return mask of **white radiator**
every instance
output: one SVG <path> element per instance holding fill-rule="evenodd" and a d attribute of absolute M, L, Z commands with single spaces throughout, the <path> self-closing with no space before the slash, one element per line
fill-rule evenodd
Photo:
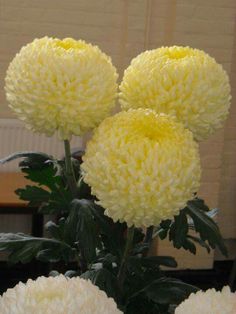
<path fill-rule="evenodd" d="M 59 140 L 56 136 L 50 137 L 50 138 L 43 135 L 38 134 L 31 131 L 27 130 L 22 122 L 16 119 L 0 119 L 0 159 L 1 159 L 17 151 L 39 151 L 47 153 L 60 158 L 64 155 L 64 147 L 63 142 Z M 19 159 L 5 164 L 0 166 L 0 172 L 12 172 L 19 171 L 18 167 Z M 71 147 L 79 150 L 82 146 L 82 139 L 78 137 L 74 137 L 71 142 Z"/>

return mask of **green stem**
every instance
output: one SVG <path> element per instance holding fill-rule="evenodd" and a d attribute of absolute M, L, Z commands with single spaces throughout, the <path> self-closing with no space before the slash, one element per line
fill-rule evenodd
<path fill-rule="evenodd" d="M 143 253 L 143 256 L 147 256 L 148 252 L 149 251 L 152 240 L 154 227 L 152 226 L 151 226 L 147 228 L 145 237 L 144 242 L 144 243 L 148 244 L 148 249 L 144 251 L 146 252 Z"/>
<path fill-rule="evenodd" d="M 68 140 L 64 140 L 65 158 L 65 172 L 67 180 L 68 185 L 71 192 L 74 198 L 77 198 L 78 196 L 77 182 L 76 180 L 72 162 L 72 158 L 71 153 L 70 143 Z M 84 251 L 82 247 L 80 247 L 80 256 L 78 255 L 79 268 L 80 267 L 82 273 L 86 271 L 87 269 L 87 264 L 86 259 L 84 253 Z"/>
<path fill-rule="evenodd" d="M 123 284 L 125 279 L 125 275 L 127 266 L 127 260 L 129 256 L 131 248 L 132 248 L 133 241 L 134 235 L 134 226 L 133 226 L 127 229 L 127 237 L 126 244 L 120 267 L 117 278 L 118 279 L 118 283 L 121 290 L 122 292 Z"/>
<path fill-rule="evenodd" d="M 79 249 L 80 255 L 78 252 L 77 257 L 78 268 L 80 269 L 80 274 L 82 274 L 87 271 L 88 267 L 87 268 L 87 263 L 85 257 L 83 253 L 83 249 L 82 248 L 78 246 L 78 251 Z"/>
<path fill-rule="evenodd" d="M 144 242 L 144 243 L 148 243 L 148 244 L 152 241 L 153 231 L 154 227 L 152 226 L 151 226 L 147 228 L 145 237 Z"/>
<path fill-rule="evenodd" d="M 68 185 L 74 197 L 77 197 L 77 184 L 76 180 L 72 163 L 71 154 L 70 143 L 68 140 L 64 140 L 65 158 L 65 166 L 66 174 Z"/>

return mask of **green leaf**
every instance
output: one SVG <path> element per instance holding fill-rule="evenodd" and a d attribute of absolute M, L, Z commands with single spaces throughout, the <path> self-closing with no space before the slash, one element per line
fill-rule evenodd
<path fill-rule="evenodd" d="M 58 188 L 59 186 L 63 185 L 62 179 L 60 175 L 56 175 L 58 174 L 61 167 L 58 161 L 47 155 L 46 154 L 42 156 L 37 154 L 32 154 L 34 155 L 29 155 L 28 157 L 21 161 L 19 165 L 21 169 L 22 172 L 26 174 L 25 177 L 30 180 L 37 183 L 41 186 L 42 185 L 47 186 L 50 190 L 54 190 Z"/>
<path fill-rule="evenodd" d="M 189 236 L 188 235 L 189 228 L 187 215 L 185 210 L 181 210 L 179 215 L 174 217 L 174 221 L 173 223 L 168 226 L 170 226 L 169 233 L 169 240 L 173 242 L 173 246 L 178 249 L 183 248 L 186 250 L 190 251 L 192 254 L 196 254 L 196 248 L 195 244 L 191 241 Z"/>
<path fill-rule="evenodd" d="M 127 265 L 127 269 L 126 280 L 129 286 L 129 292 L 127 295 L 133 294 L 134 292 L 139 290 L 143 288 L 148 284 L 155 279 L 160 278 L 161 274 L 160 266 L 172 267 L 176 267 L 177 265 L 176 261 L 172 257 L 164 256 L 152 256 L 146 257 L 130 256 Z"/>
<path fill-rule="evenodd" d="M 104 215 L 104 209 L 96 204 L 92 201 L 88 201 L 88 204 L 90 204 L 90 208 L 93 214 L 97 224 L 99 227 L 99 232 L 101 235 L 102 240 L 105 247 L 111 254 L 116 255 L 120 258 L 121 258 L 123 251 L 124 246 L 125 244 L 125 240 L 127 228 L 127 225 L 124 223 L 114 223 L 112 219 Z"/>
<path fill-rule="evenodd" d="M 61 214 L 68 213 L 70 210 L 70 205 L 72 200 L 72 196 L 70 192 L 70 191 L 65 190 L 64 187 L 61 187 L 58 192 L 54 191 L 50 193 L 50 199 L 49 197 L 48 203 L 42 203 L 40 207 L 39 208 L 39 212 L 45 214 L 57 214 L 57 213 Z"/>
<path fill-rule="evenodd" d="M 50 190 L 58 190 L 59 187 L 63 186 L 63 185 L 61 181 L 61 177 L 56 175 L 57 174 L 57 170 L 53 163 L 49 163 L 51 164 L 46 164 L 43 168 L 37 169 L 26 168 L 22 168 L 22 170 L 26 175 L 24 176 L 28 179 L 41 185 L 47 186 Z"/>
<path fill-rule="evenodd" d="M 57 161 L 52 159 L 52 157 L 46 154 L 41 153 L 29 152 L 22 152 L 14 154 L 3 160 L 3 162 L 9 161 L 18 158 L 25 158 L 20 164 L 22 172 L 26 174 L 26 178 L 38 184 L 39 186 L 29 186 L 28 184 L 25 188 L 16 190 L 16 194 L 23 200 L 28 201 L 30 206 L 37 206 L 40 212 L 44 214 L 53 214 L 58 213 L 62 214 L 68 212 L 70 208 L 69 206 L 72 200 L 72 196 L 70 191 L 66 188 L 62 176 L 58 175 L 60 172 L 60 163 Z M 46 186 L 48 190 L 43 189 L 40 186 Z"/>
<path fill-rule="evenodd" d="M 210 211 L 210 208 L 205 204 L 204 200 L 197 197 L 192 200 L 188 201 L 187 205 L 193 206 L 195 208 L 203 211 L 206 212 Z"/>
<path fill-rule="evenodd" d="M 169 230 L 173 222 L 171 221 L 173 220 L 168 219 L 163 221 L 162 221 L 159 226 L 155 227 L 153 233 L 153 238 L 156 238 L 154 237 L 159 236 L 160 239 L 163 240 L 167 237 Z"/>
<path fill-rule="evenodd" d="M 117 257 L 109 253 L 103 256 L 98 259 L 98 262 L 101 262 L 103 265 L 103 267 L 109 270 L 112 270 L 114 267 L 114 265 L 117 265 Z"/>
<path fill-rule="evenodd" d="M 173 241 L 173 246 L 178 249 L 183 248 L 186 250 L 190 251 L 192 254 L 196 254 L 196 248 L 195 244 L 191 241 L 188 234 L 189 228 L 188 221 L 185 209 L 184 209 L 180 211 L 179 215 L 178 215 L 174 217 L 174 221 L 168 220 L 163 221 L 160 225 L 161 226 L 157 227 L 154 233 L 154 237 L 159 235 L 160 239 L 162 239 L 166 238 L 166 237 L 169 233 L 169 241 Z"/>
<path fill-rule="evenodd" d="M 147 252 L 150 246 L 149 243 L 138 243 L 133 247 L 132 252 L 133 255 L 139 254 L 142 254 L 143 252 Z"/>
<path fill-rule="evenodd" d="M 169 308 L 169 306 L 167 305 L 163 305 L 154 303 L 154 302 L 143 295 L 141 295 L 137 297 L 130 300 L 126 306 L 126 308 L 123 313 L 130 314 L 169 314 L 168 310 Z"/>
<path fill-rule="evenodd" d="M 92 213 L 89 201 L 85 200 L 81 200 L 75 199 L 71 204 L 71 209 L 69 215 L 65 222 L 65 238 L 68 243 L 79 243 L 79 246 L 82 250 L 84 254 L 87 261 L 91 262 L 95 259 L 96 255 L 96 249 L 101 247 L 101 241 L 96 223 Z"/>
<path fill-rule="evenodd" d="M 174 224 L 172 224 L 170 228 L 169 237 L 170 241 L 173 241 L 174 247 L 176 247 L 178 249 L 182 247 L 186 240 L 186 237 L 188 233 L 188 226 L 187 219 L 186 215 L 184 211 L 181 211 L 179 215 L 174 217 Z"/>
<path fill-rule="evenodd" d="M 155 265 L 170 267 L 174 268 L 177 267 L 177 263 L 175 259 L 173 257 L 169 256 L 147 256 L 149 257 L 145 257 L 141 258 L 142 264 L 143 266 L 147 266 L 147 268 L 150 264 L 150 266 Z"/>
<path fill-rule="evenodd" d="M 129 259 L 129 263 L 134 263 L 139 264 L 143 267 L 150 268 L 155 268 L 160 266 L 173 267 L 173 268 L 177 267 L 177 264 L 174 258 L 169 256 L 149 256 L 145 257 L 131 256 Z"/>
<path fill-rule="evenodd" d="M 52 277 L 56 277 L 60 275 L 61 274 L 57 271 L 55 270 L 51 270 L 53 271 L 50 271 L 49 276 Z"/>
<path fill-rule="evenodd" d="M 40 187 L 27 185 L 24 189 L 18 189 L 14 192 L 19 196 L 20 199 L 30 202 L 27 204 L 30 206 L 34 206 L 38 207 L 39 212 L 45 214 L 67 213 L 70 208 L 70 204 L 72 200 L 72 196 L 70 192 L 61 187 L 58 192 L 54 191 L 50 192 Z"/>
<path fill-rule="evenodd" d="M 199 290 L 198 288 L 189 284 L 187 284 L 179 280 L 173 278 L 163 277 L 156 280 L 155 280 L 145 287 L 145 288 L 138 292 L 138 295 L 142 294 L 146 294 L 147 298 L 158 304 L 178 304 L 188 297 L 191 293 L 195 293 Z"/>
<path fill-rule="evenodd" d="M 42 238 L 38 238 L 30 236 L 20 233 L 15 234 L 11 233 L 0 233 L 0 251 L 5 251 L 10 252 L 9 259 L 10 262 L 15 263 L 19 262 L 26 263 L 30 261 L 35 258 L 45 261 L 54 262 L 56 258 L 57 260 L 61 259 L 67 262 L 71 260 L 74 256 L 74 252 L 72 248 L 64 242 L 58 241 L 54 239 Z"/>
<path fill-rule="evenodd" d="M 29 202 L 29 205 L 38 207 L 40 212 L 44 214 L 63 214 L 68 212 L 70 208 L 70 204 L 73 198 L 71 192 L 67 188 L 64 182 L 63 178 L 60 174 L 60 168 L 61 170 L 60 162 L 55 160 L 48 160 L 48 155 L 42 157 L 41 155 L 33 154 L 26 158 L 20 163 L 22 172 L 24 173 L 26 178 L 38 184 L 40 186 L 31 186 L 27 185 L 24 189 L 20 189 L 16 190 L 16 193 L 20 198 Z M 42 188 L 44 185 L 46 189 Z"/>
<path fill-rule="evenodd" d="M 27 185 L 24 189 L 17 189 L 15 192 L 19 197 L 22 200 L 27 201 L 30 203 L 27 205 L 32 206 L 38 206 L 42 204 L 43 203 L 48 202 L 48 201 L 50 197 L 50 192 L 47 191 L 42 188 L 35 186 L 31 186 Z"/>
<path fill-rule="evenodd" d="M 159 227 L 157 227 L 154 233 L 154 236 L 158 236 L 163 240 L 169 233 L 169 240 L 173 242 L 173 246 L 179 249 L 183 248 L 190 251 L 191 253 L 196 254 L 196 248 L 195 243 L 196 243 L 207 249 L 208 253 L 210 248 L 214 249 L 217 245 L 221 251 L 225 255 L 227 255 L 227 251 L 223 240 L 217 225 L 211 217 L 215 212 L 210 211 L 208 206 L 204 202 L 204 201 L 198 198 L 196 198 L 188 202 L 186 207 L 180 211 L 179 215 L 176 215 L 174 221 L 168 220 L 162 221 Z M 189 229 L 194 229 L 198 234 L 199 232 L 200 237 L 196 237 L 189 234 Z"/>
<path fill-rule="evenodd" d="M 78 186 L 78 195 L 80 195 L 80 198 L 87 199 L 94 199 L 94 198 L 91 194 L 91 190 L 90 186 L 85 183 L 82 177 L 79 179 Z"/>
<path fill-rule="evenodd" d="M 213 209 L 212 209 L 206 212 L 206 215 L 212 219 L 214 220 L 214 217 L 216 217 L 218 212 L 220 211 L 216 208 L 215 208 Z M 189 227 L 190 228 L 194 230 L 195 230 L 194 226 L 194 222 L 193 222 L 192 218 L 189 217 L 188 219 L 188 223 Z"/>
<path fill-rule="evenodd" d="M 144 239 L 145 235 L 142 229 L 140 228 L 135 228 L 134 230 L 134 234 L 133 243 L 136 244 L 141 243 Z"/>
<path fill-rule="evenodd" d="M 66 245 L 57 244 L 53 243 L 53 245 L 44 245 L 43 247 L 50 247 L 39 251 L 36 256 L 36 260 L 37 259 L 43 262 L 47 262 L 54 263 L 58 262 L 63 261 L 67 263 L 73 260 L 75 256 L 75 250 L 74 250 L 70 247 Z"/>
<path fill-rule="evenodd" d="M 206 213 L 193 205 L 188 203 L 186 211 L 192 219 L 194 223 L 195 229 L 200 235 L 201 239 L 204 241 L 208 241 L 209 244 L 211 248 L 215 248 L 217 246 L 224 255 L 227 256 L 227 249 L 225 245 L 218 226 L 217 225 L 214 221 L 214 220 L 207 216 Z"/>
<path fill-rule="evenodd" d="M 73 270 L 67 270 L 64 275 L 64 276 L 69 278 L 76 277 L 78 276 L 78 272 Z"/>
<path fill-rule="evenodd" d="M 25 151 L 23 152 L 17 152 L 8 156 L 7 157 L 0 160 L 0 164 L 4 164 L 4 163 L 12 161 L 19 158 L 29 158 L 32 162 L 37 160 L 38 163 L 40 161 L 41 163 L 46 161 L 48 160 L 52 160 L 52 157 L 46 154 L 41 152 Z"/>
<path fill-rule="evenodd" d="M 89 279 L 93 282 L 92 283 L 99 287 L 101 290 L 105 291 L 108 296 L 117 299 L 118 293 L 117 279 L 116 278 L 111 272 L 104 268 L 100 268 L 102 269 L 94 270 L 90 270 L 82 274 L 80 278 Z"/>
<path fill-rule="evenodd" d="M 210 253 L 210 249 L 209 245 L 200 238 L 190 235 L 186 236 L 193 241 L 197 243 L 201 246 L 206 249 L 208 253 Z"/>
<path fill-rule="evenodd" d="M 60 219 L 58 226 L 55 222 L 51 221 L 48 221 L 45 225 L 46 232 L 47 230 L 52 238 L 59 240 L 63 240 L 64 234 L 64 218 Z"/>

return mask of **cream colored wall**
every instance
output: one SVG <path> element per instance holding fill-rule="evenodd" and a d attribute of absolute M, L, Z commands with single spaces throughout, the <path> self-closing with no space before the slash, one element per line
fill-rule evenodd
<path fill-rule="evenodd" d="M 231 74 L 232 93 L 233 101 L 229 118 L 228 118 L 224 132 L 224 140 L 222 156 L 221 171 L 220 189 L 219 198 L 219 207 L 223 209 L 220 214 L 219 219 L 221 229 L 223 233 L 226 238 L 236 238 L 236 25 L 235 23 L 234 34 L 235 34 L 234 41 L 233 52 L 231 58 L 231 69 L 230 76 Z M 234 251 L 236 252 L 236 248 Z"/>
<path fill-rule="evenodd" d="M 145 49 L 155 48 L 164 45 L 187 45 L 205 50 L 217 59 L 222 64 L 231 77 L 233 96 L 236 95 L 235 81 L 236 77 L 235 59 L 236 55 L 236 35 L 235 30 L 236 0 L 98 0 L 0 0 L 0 117 L 12 117 L 6 105 L 3 89 L 5 72 L 9 62 L 21 46 L 31 41 L 34 37 L 48 36 L 81 38 L 99 45 L 106 53 L 110 54 L 121 75 L 123 70 L 129 63 L 132 58 Z M 220 207 L 219 223 L 225 238 L 236 238 L 236 116 L 236 103 L 234 97 L 230 116 L 225 128 L 207 141 L 201 144 L 201 153 L 203 170 L 202 185 L 200 193 L 212 207 Z M 158 251 L 166 253 L 166 246 L 161 246 Z"/>

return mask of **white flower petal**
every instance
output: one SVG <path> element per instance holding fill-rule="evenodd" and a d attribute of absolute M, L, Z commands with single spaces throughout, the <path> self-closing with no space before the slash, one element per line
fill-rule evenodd
<path fill-rule="evenodd" d="M 68 279 L 62 275 L 55 277 L 39 277 L 36 281 L 28 280 L 26 284 L 20 283 L 13 288 L 6 291 L 0 299 L 0 313 L 3 314 L 71 314 L 117 314 L 122 313 L 117 307 L 113 299 L 107 297 L 107 295 L 96 286 L 89 281 L 77 277 Z"/>

